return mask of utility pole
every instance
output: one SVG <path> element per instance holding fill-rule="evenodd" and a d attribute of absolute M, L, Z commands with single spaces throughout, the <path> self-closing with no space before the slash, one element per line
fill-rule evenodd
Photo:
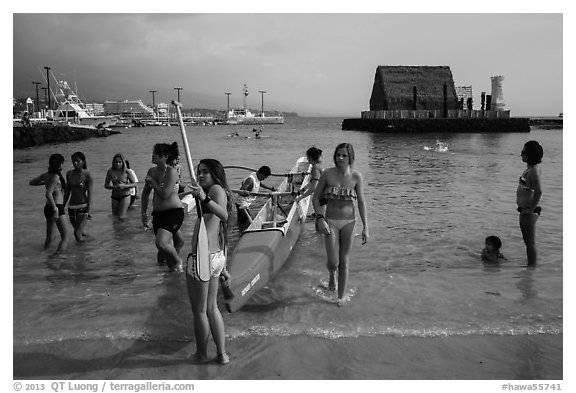
<path fill-rule="evenodd" d="M 40 86 L 41 82 L 31 82 L 35 85 L 36 91 L 36 111 L 40 111 L 39 97 L 38 86 L 39 84 Z"/>
<path fill-rule="evenodd" d="M 52 67 L 44 66 L 44 69 L 46 69 L 47 88 L 48 90 L 48 101 L 47 99 L 48 110 L 52 109 L 51 108 L 50 97 L 51 90 L 50 89 L 50 79 L 49 72 L 51 68 Z"/>
<path fill-rule="evenodd" d="M 48 100 L 48 96 L 47 87 L 41 87 L 42 90 L 44 90 L 45 96 L 45 105 L 47 105 Z"/>
<path fill-rule="evenodd" d="M 184 89 L 181 87 L 175 87 L 174 90 L 177 90 L 177 101 L 180 102 L 180 91 Z"/>
<path fill-rule="evenodd" d="M 261 94 L 262 97 L 261 104 L 262 102 L 261 107 L 262 108 L 261 111 L 263 117 L 264 115 L 264 94 L 267 92 L 263 90 L 259 90 L 259 91 Z"/>
<path fill-rule="evenodd" d="M 226 116 L 228 119 L 229 115 L 230 106 L 229 103 L 229 98 L 231 94 L 230 92 L 226 92 L 225 95 L 227 95 L 227 109 Z"/>
<path fill-rule="evenodd" d="M 156 117 L 158 116 L 156 116 L 155 101 L 155 92 L 156 94 L 157 90 L 151 90 L 148 92 L 152 93 L 153 105 L 153 110 Z"/>

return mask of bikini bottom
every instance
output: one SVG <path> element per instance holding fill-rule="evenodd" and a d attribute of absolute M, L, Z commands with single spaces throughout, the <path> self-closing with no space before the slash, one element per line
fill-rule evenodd
<path fill-rule="evenodd" d="M 111 200 L 112 199 L 116 201 L 119 203 L 125 198 L 130 197 L 130 194 L 122 196 L 111 196 Z"/>
<path fill-rule="evenodd" d="M 356 219 L 325 219 L 331 228 L 337 229 L 339 231 L 349 224 L 354 223 L 355 223 Z"/>
<path fill-rule="evenodd" d="M 44 210 L 44 215 L 48 221 L 49 220 L 53 218 L 54 213 L 53 209 L 51 205 L 45 205 Z M 56 204 L 56 206 L 58 210 L 58 216 L 65 215 L 65 211 L 64 206 L 63 204 Z"/>
<path fill-rule="evenodd" d="M 165 229 L 173 234 L 177 232 L 180 228 L 183 222 L 184 218 L 184 208 L 175 208 L 161 211 L 152 211 L 153 220 L 152 222 L 155 235 L 159 229 Z"/>
<path fill-rule="evenodd" d="M 68 212 L 70 221 L 74 224 L 74 222 L 78 219 L 80 215 L 85 215 L 88 213 L 87 210 L 87 206 L 85 205 L 81 207 L 70 207 L 69 205 Z"/>

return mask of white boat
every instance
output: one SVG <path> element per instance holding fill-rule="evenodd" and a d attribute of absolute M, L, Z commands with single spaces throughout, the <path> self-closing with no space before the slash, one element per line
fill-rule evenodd
<path fill-rule="evenodd" d="M 262 113 L 258 114 L 254 114 L 247 109 L 230 109 L 227 114 L 226 118 L 225 123 L 230 125 L 245 124 L 251 125 L 268 124 L 283 124 L 284 120 L 283 116 L 266 116 Z"/>
<path fill-rule="evenodd" d="M 102 116 L 94 115 L 88 112 L 84 103 L 79 98 L 75 92 L 70 88 L 67 82 L 62 80 L 60 81 L 57 80 L 57 89 L 55 94 L 55 98 L 58 103 L 58 106 L 54 113 L 53 121 L 65 122 L 67 124 L 77 124 L 87 126 L 92 126 L 98 128 L 104 128 L 112 126 L 118 122 L 118 118 L 114 116 Z"/>

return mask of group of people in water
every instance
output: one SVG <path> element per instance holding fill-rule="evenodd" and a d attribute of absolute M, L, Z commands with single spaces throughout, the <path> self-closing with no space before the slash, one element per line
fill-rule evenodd
<path fill-rule="evenodd" d="M 253 194 L 262 186 L 261 182 L 271 175 L 270 167 L 263 166 L 244 180 L 242 185 L 243 195 L 232 197 L 223 165 L 216 159 L 202 159 L 197 166 L 197 183 L 184 185 L 180 177 L 178 144 L 174 144 L 158 143 L 153 147 L 151 161 L 155 165 L 148 170 L 141 196 L 141 222 L 147 228 L 152 227 L 158 252 L 157 261 L 178 272 L 185 272 L 188 292 L 193 312 L 196 349 L 195 360 L 202 363 L 208 361 L 208 340 L 211 333 L 217 348 L 217 362 L 224 365 L 230 361 L 225 348 L 224 322 L 217 304 L 219 281 L 231 280 L 226 268 L 227 231 L 232 212 L 232 205 L 236 205 L 238 219 L 250 222 L 251 216 L 248 208 L 254 199 Z M 324 236 L 327 269 L 329 274 L 328 289 L 337 292 L 337 304 L 342 307 L 350 300 L 347 294 L 348 272 L 356 222 L 356 202 L 362 225 L 362 245 L 370 239 L 364 192 L 364 182 L 362 174 L 354 168 L 355 156 L 353 145 L 341 142 L 334 150 L 332 167 L 324 169 L 321 163 L 322 150 L 312 146 L 306 153 L 311 168 L 309 184 L 295 195 L 295 201 L 312 196 L 316 231 Z M 93 180 L 87 168 L 86 158 L 82 152 L 72 154 L 73 169 L 62 176 L 64 157 L 55 153 L 49 158 L 49 171 L 29 181 L 31 185 L 46 185 L 46 203 L 44 210 L 46 221 L 46 240 L 43 248 L 48 248 L 56 227 L 62 236 L 57 250 L 65 250 L 68 236 L 64 220 L 66 204 L 76 240 L 83 242 L 85 224 L 90 218 L 90 209 L 92 202 Z M 536 265 L 535 225 L 541 210 L 539 203 L 542 194 L 539 167 L 544 151 L 537 141 L 529 141 L 524 146 L 521 156 L 527 167 L 520 177 L 517 193 L 520 229 L 525 243 L 529 267 Z M 212 273 L 210 280 L 205 282 L 198 279 L 189 270 L 190 263 L 185 268 L 179 253 L 185 243 L 179 231 L 185 217 L 181 196 L 190 193 L 200 204 L 206 228 Z M 112 191 L 112 213 L 122 220 L 134 197 L 138 180 L 121 154 L 116 154 L 107 173 L 104 187 Z M 489 262 L 496 262 L 504 256 L 500 253 L 501 241 L 497 236 L 489 236 L 481 258 Z M 149 194 L 153 192 L 151 220 L 148 215 Z"/>

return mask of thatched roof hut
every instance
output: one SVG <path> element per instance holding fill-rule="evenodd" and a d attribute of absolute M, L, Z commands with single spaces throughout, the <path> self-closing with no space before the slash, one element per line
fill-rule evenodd
<path fill-rule="evenodd" d="M 447 85 L 447 109 L 458 109 L 458 100 L 451 71 L 448 66 L 378 66 L 376 72 L 370 103 L 370 111 L 387 110 L 410 110 L 414 109 L 421 110 L 442 110 L 444 106 L 444 100 L 443 85 Z M 414 105 L 414 87 L 416 87 L 416 105 Z"/>

